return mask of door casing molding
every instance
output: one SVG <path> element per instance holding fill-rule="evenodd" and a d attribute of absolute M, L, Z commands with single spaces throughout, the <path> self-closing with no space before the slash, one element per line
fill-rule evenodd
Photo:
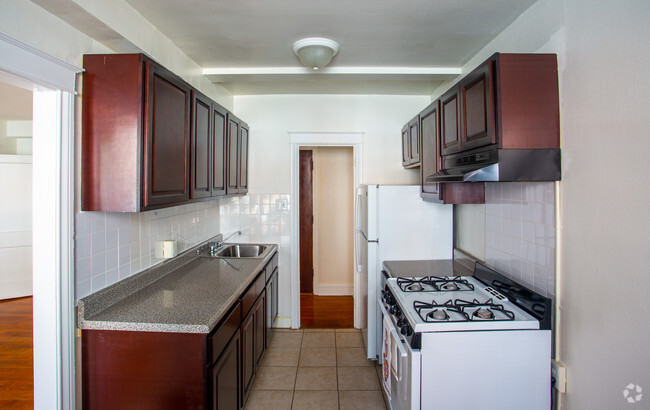
<path fill-rule="evenodd" d="M 300 326 L 300 278 L 299 217 L 299 153 L 300 147 L 309 147 L 330 146 L 353 147 L 353 166 L 354 190 L 361 183 L 362 171 L 362 147 L 364 132 L 289 132 L 290 138 L 291 160 L 291 193 L 290 200 L 291 230 L 290 234 L 291 252 L 291 287 L 290 291 L 291 309 L 291 327 L 297 330 Z M 355 271 L 354 286 L 354 319 L 355 327 L 358 327 L 359 319 L 359 310 L 360 296 L 359 281 Z M 354 207 L 354 202 L 349 205 Z"/>

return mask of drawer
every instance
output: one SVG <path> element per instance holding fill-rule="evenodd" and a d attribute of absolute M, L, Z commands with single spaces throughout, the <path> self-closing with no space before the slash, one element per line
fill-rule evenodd
<path fill-rule="evenodd" d="M 208 357 L 209 365 L 212 365 L 218 358 L 234 334 L 239 328 L 241 320 L 241 303 L 238 301 L 233 309 L 228 313 L 226 317 L 213 333 L 208 337 Z"/>
<path fill-rule="evenodd" d="M 267 283 L 271 277 L 274 272 L 278 267 L 278 253 L 276 252 L 268 263 L 265 269 L 266 269 L 266 273 L 265 274 Z"/>
<path fill-rule="evenodd" d="M 256 278 L 254 282 L 250 286 L 241 299 L 242 311 L 242 318 L 245 317 L 253 306 L 258 297 L 264 289 L 265 285 L 265 271 L 263 270 Z"/>

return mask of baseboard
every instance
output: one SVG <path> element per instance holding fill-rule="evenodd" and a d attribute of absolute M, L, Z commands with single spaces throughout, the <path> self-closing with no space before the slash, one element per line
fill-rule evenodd
<path fill-rule="evenodd" d="M 275 322 L 273 327 L 276 328 L 291 328 L 291 318 L 279 317 L 278 317 Z"/>
<path fill-rule="evenodd" d="M 314 294 L 320 296 L 353 296 L 354 287 L 351 283 L 350 285 L 344 284 L 337 284 L 327 285 L 319 284 L 317 289 L 314 289 Z"/>

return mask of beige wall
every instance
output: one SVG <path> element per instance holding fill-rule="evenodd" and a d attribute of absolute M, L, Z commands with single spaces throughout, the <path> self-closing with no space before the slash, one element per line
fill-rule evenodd
<path fill-rule="evenodd" d="M 559 61 L 561 136 L 563 174 L 560 190 L 557 298 L 558 357 L 567 367 L 568 391 L 561 401 L 563 409 L 603 409 L 628 408 L 622 391 L 632 382 L 647 390 L 650 386 L 650 350 L 646 347 L 650 336 L 648 317 L 650 313 L 650 275 L 648 271 L 650 255 L 648 204 L 650 200 L 650 185 L 643 179 L 650 169 L 645 157 L 650 150 L 650 140 L 647 136 L 650 120 L 647 111 L 647 101 L 650 94 L 650 78 L 645 74 L 650 64 L 647 23 L 650 19 L 650 3 L 644 0 L 619 2 L 600 0 L 539 0 L 466 65 L 466 71 L 477 65 L 494 52 L 557 52 Z M 646 407 L 650 399 L 645 395 L 637 406 Z"/>
<path fill-rule="evenodd" d="M 314 171 L 314 197 L 315 235 L 314 248 L 315 274 L 314 293 L 320 295 L 352 295 L 354 283 L 353 246 L 354 216 L 353 205 L 354 195 L 353 164 L 353 149 L 349 147 L 313 147 Z"/>

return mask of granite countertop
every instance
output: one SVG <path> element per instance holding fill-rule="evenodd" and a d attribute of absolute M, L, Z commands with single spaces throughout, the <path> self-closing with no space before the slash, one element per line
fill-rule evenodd
<path fill-rule="evenodd" d="M 155 266 L 80 300 L 78 304 L 78 327 L 82 329 L 94 329 L 198 333 L 209 333 L 219 322 L 277 250 L 277 244 L 263 244 L 272 248 L 261 258 L 249 258 L 227 259 L 199 256 L 196 252 L 197 246 L 170 260 Z"/>
<path fill-rule="evenodd" d="M 383 265 L 386 271 L 390 277 L 414 277 L 431 276 L 472 276 L 474 271 L 455 260 L 449 259 L 447 260 L 423 260 L 401 261 L 385 261 Z"/>

